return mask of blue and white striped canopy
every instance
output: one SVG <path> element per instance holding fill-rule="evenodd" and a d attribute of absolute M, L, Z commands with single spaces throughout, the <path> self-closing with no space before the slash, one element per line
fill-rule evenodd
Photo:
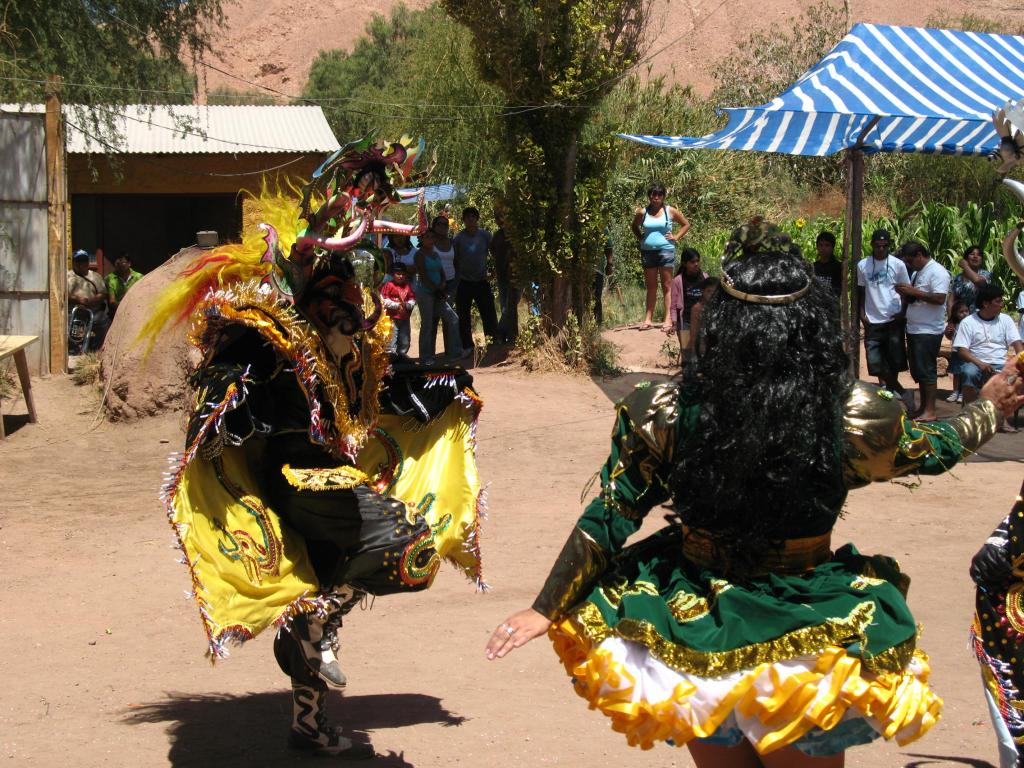
<path fill-rule="evenodd" d="M 685 149 L 705 148 L 764 151 L 809 156 L 827 156 L 854 146 L 874 118 L 880 118 L 863 139 L 865 152 L 923 152 L 949 154 L 988 154 L 1000 145 L 992 121 L 992 113 L 1008 101 L 1024 98 L 1024 37 L 860 23 L 834 49 L 786 91 L 763 107 L 724 109 L 730 120 L 724 129 L 700 138 L 619 134 L 625 138 L 661 147 Z"/>

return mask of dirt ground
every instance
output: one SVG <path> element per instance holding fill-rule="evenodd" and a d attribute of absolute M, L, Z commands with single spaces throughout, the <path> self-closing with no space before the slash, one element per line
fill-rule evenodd
<path fill-rule="evenodd" d="M 23 402 L 3 402 L 8 438 L 0 444 L 0 541 L 5 557 L 0 672 L 0 761 L 19 766 L 274 766 L 325 760 L 294 755 L 284 747 L 291 709 L 287 683 L 272 660 L 269 635 L 256 639 L 213 668 L 203 655 L 205 642 L 157 495 L 167 454 L 181 445 L 181 415 L 170 414 L 114 425 L 98 418 L 98 397 L 62 376 L 34 382 L 39 424 L 26 424 Z M 489 489 L 490 514 L 484 537 L 485 569 L 494 591 L 481 595 L 449 568 L 427 593 L 381 599 L 352 614 L 342 634 L 342 663 L 350 682 L 345 695 L 331 693 L 332 712 L 362 738 L 371 739 L 380 755 L 375 766 L 617 765 L 623 768 L 692 765 L 686 752 L 663 745 L 649 754 L 631 748 L 576 696 L 547 641 L 538 641 L 499 662 L 487 662 L 481 649 L 488 634 L 508 613 L 529 604 L 579 511 L 581 489 L 603 459 L 612 419 L 611 404 L 639 380 L 657 378 L 659 333 L 625 330 L 610 333 L 634 372 L 606 381 L 525 372 L 496 365 L 475 370 L 476 384 L 486 403 L 479 428 L 479 465 Z M 1020 484 L 1022 436 L 998 435 L 984 451 L 950 476 L 924 480 L 916 490 L 885 483 L 852 493 L 834 541 L 855 541 L 862 551 L 891 553 L 914 578 L 909 602 L 923 629 L 921 644 L 932 656 L 934 688 L 946 699 L 943 719 L 926 738 L 905 748 L 882 742 L 850 752 L 849 767 L 995 764 L 996 749 L 967 635 L 974 595 L 966 572 L 969 559 L 1011 504 Z M 651 514 L 645 532 L 661 525 L 660 515 Z"/>

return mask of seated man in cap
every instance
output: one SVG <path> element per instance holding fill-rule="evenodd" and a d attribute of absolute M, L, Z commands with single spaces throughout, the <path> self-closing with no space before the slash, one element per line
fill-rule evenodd
<path fill-rule="evenodd" d="M 869 374 L 876 376 L 886 388 L 903 397 L 904 389 L 898 382 L 898 373 L 908 368 L 904 336 L 903 303 L 896 286 L 910 284 L 907 268 L 902 260 L 889 253 L 890 237 L 886 230 L 878 229 L 871 236 L 872 255 L 861 260 L 857 266 L 857 292 L 860 318 L 864 328 L 865 349 Z"/>
<path fill-rule="evenodd" d="M 77 305 L 92 311 L 92 330 L 95 340 L 89 345 L 89 349 L 96 350 L 101 346 L 109 325 L 107 313 L 107 287 L 102 277 L 95 271 L 90 268 L 90 257 L 87 251 L 79 249 L 72 256 L 72 267 L 67 276 L 68 308 L 70 313 Z"/>

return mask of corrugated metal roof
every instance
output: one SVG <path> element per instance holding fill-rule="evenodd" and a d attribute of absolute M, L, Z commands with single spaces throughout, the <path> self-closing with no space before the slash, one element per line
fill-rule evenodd
<path fill-rule="evenodd" d="M 90 108 L 64 104 L 64 112 L 67 122 L 67 152 L 72 153 L 199 154 L 239 153 L 328 152 L 338 149 L 339 145 L 319 106 L 277 106 L 131 105 Z M 110 120 L 122 139 L 113 143 L 103 135 L 97 138 L 96 121 L 102 124 Z M 0 111 L 29 112 L 42 111 L 40 105 L 0 105 Z"/>

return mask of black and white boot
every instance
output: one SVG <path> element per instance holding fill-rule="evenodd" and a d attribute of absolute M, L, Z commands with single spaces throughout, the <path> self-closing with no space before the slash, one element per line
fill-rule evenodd
<path fill-rule="evenodd" d="M 292 631 L 306 666 L 320 679 L 335 688 L 344 688 L 347 680 L 339 665 L 337 656 L 340 646 L 338 634 L 343 618 L 363 597 L 365 593 L 360 590 L 347 586 L 341 586 L 331 593 L 327 602 L 331 605 L 326 616 L 305 614 L 295 618 L 292 623 Z"/>
<path fill-rule="evenodd" d="M 325 617 L 308 614 L 303 614 L 292 620 L 291 631 L 297 643 L 304 662 L 311 672 L 330 686 L 337 688 L 345 688 L 347 680 L 338 663 L 337 652 L 339 645 L 337 637 L 337 628 L 340 617 L 330 613 Z"/>
<path fill-rule="evenodd" d="M 293 680 L 292 684 L 293 704 L 293 722 L 288 741 L 289 747 L 310 752 L 319 756 L 335 757 L 340 759 L 359 760 L 373 758 L 375 753 L 371 744 L 356 743 L 343 735 L 341 729 L 327 724 L 326 711 L 326 687 L 321 684 L 316 687 L 308 686 Z"/>

